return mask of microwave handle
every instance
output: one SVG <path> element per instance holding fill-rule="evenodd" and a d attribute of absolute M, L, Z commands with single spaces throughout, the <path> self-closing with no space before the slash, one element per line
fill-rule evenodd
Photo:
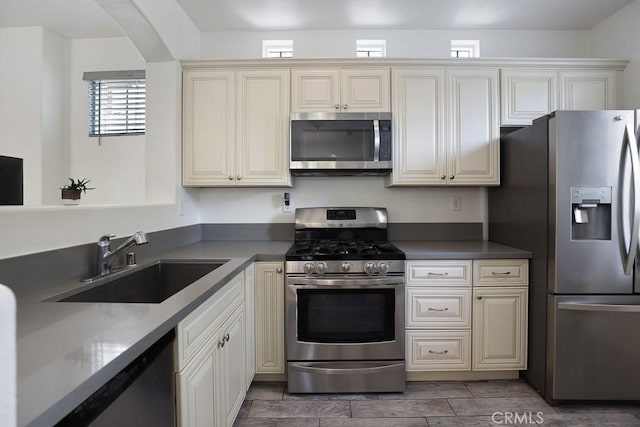
<path fill-rule="evenodd" d="M 375 119 L 374 121 L 373 119 L 374 141 L 374 156 L 373 160 L 375 161 L 379 161 L 380 159 L 380 129 L 379 120 Z"/>

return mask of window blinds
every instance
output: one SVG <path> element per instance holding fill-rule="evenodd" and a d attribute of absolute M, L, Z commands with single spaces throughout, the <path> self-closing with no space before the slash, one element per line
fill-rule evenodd
<path fill-rule="evenodd" d="M 130 71 L 90 72 L 84 73 L 83 79 L 89 82 L 89 136 L 104 136 L 134 134 L 145 134 L 146 94 L 145 71 L 141 70 Z"/>

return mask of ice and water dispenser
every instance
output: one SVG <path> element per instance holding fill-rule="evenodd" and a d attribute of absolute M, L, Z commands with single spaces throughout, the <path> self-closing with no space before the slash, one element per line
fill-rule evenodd
<path fill-rule="evenodd" d="M 611 240 L 611 227 L 612 187 L 571 187 L 572 218 L 572 240 Z"/>

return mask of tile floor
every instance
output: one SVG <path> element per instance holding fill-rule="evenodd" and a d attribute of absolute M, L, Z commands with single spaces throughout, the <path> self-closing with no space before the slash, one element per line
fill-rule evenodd
<path fill-rule="evenodd" d="M 234 427 L 414 427 L 437 426 L 447 427 L 520 426 L 541 425 L 545 426 L 616 427 L 640 426 L 640 404 L 567 404 L 551 407 L 529 386 L 522 380 L 505 381 L 451 382 L 409 382 L 405 393 L 365 394 L 287 394 L 285 383 L 254 383 L 249 390 Z"/>

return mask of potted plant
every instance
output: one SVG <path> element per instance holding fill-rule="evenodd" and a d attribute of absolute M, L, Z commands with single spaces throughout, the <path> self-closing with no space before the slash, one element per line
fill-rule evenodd
<path fill-rule="evenodd" d="M 61 195 L 63 200 L 65 204 L 77 204 L 81 197 L 81 193 L 94 189 L 86 186 L 91 180 L 86 178 L 74 180 L 73 178 L 69 178 L 70 183 L 61 188 Z"/>

